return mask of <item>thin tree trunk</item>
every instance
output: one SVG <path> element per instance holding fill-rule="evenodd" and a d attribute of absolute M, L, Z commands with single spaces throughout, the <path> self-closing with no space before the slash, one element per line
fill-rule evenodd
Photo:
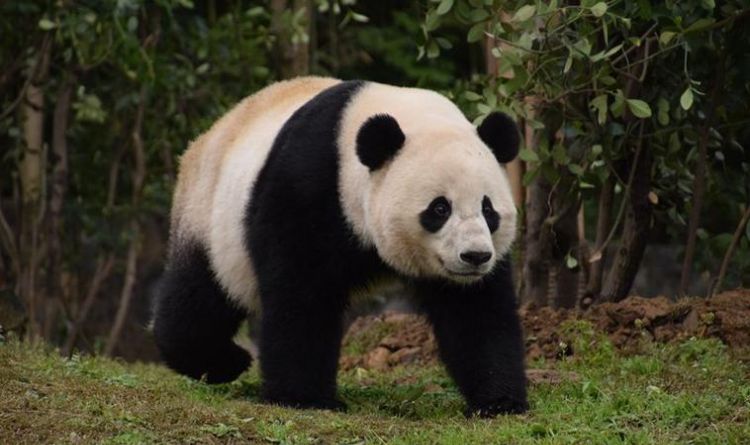
<path fill-rule="evenodd" d="M 553 234 L 551 240 L 552 244 L 551 248 L 554 261 L 554 291 L 551 304 L 556 308 L 574 308 L 578 299 L 580 275 L 580 266 L 569 268 L 565 257 L 570 255 L 580 262 L 578 230 L 578 220 L 579 201 L 574 205 L 570 205 L 570 199 L 565 194 L 558 191 L 555 198 L 555 221 L 552 225 Z"/>
<path fill-rule="evenodd" d="M 270 7 L 272 13 L 271 28 L 277 39 L 274 55 L 276 64 L 282 78 L 286 79 L 308 74 L 310 67 L 309 41 L 312 13 L 312 5 L 310 0 L 271 0 Z M 304 11 L 302 20 L 305 28 L 306 40 L 293 41 L 292 36 L 284 22 L 284 16 L 291 7 L 291 14 L 295 14 L 299 11 Z"/>
<path fill-rule="evenodd" d="M 652 157 L 647 147 L 643 147 L 642 126 L 638 142 L 640 146 L 630 162 L 630 168 L 636 170 L 632 172 L 633 181 L 628 194 L 622 198 L 628 200 L 627 207 L 620 244 L 608 275 L 602 296 L 605 301 L 619 301 L 627 297 L 637 274 L 647 244 L 650 230 L 652 210 L 648 194 L 650 190 Z"/>
<path fill-rule="evenodd" d="M 24 146 L 18 170 L 21 184 L 21 209 L 20 226 L 21 230 L 19 247 L 20 261 L 19 293 L 27 308 L 30 323 L 29 330 L 31 338 L 39 338 L 43 333 L 40 325 L 41 317 L 36 285 L 36 278 L 40 244 L 39 235 L 40 222 L 44 212 L 45 161 L 44 138 L 44 98 L 43 83 L 47 77 L 51 47 L 51 39 L 47 35 L 39 49 L 35 66 L 30 74 L 31 80 L 26 90 L 24 99 L 20 106 L 23 132 Z"/>
<path fill-rule="evenodd" d="M 612 209 L 614 197 L 614 190 L 615 182 L 614 177 L 610 174 L 605 181 L 599 195 L 595 244 L 594 252 L 597 252 L 597 257 L 588 259 L 590 264 L 588 281 L 584 300 L 589 299 L 591 301 L 584 301 L 584 306 L 588 306 L 598 299 L 602 288 L 603 269 L 606 258 L 606 249 L 604 249 L 604 243 L 610 230 L 612 222 Z"/>
<path fill-rule="evenodd" d="M 68 157 L 67 134 L 72 92 L 75 86 L 76 80 L 72 75 L 67 74 L 58 94 L 53 116 L 52 154 L 55 158 L 54 166 L 52 170 L 49 201 L 48 250 L 49 271 L 47 279 L 48 312 L 45 318 L 44 333 L 45 338 L 50 338 L 57 317 L 50 309 L 56 306 L 53 301 L 63 299 L 62 290 L 62 255 L 61 236 L 63 221 L 62 212 L 67 189 L 68 169 Z"/>
<path fill-rule="evenodd" d="M 134 215 L 131 221 L 130 228 L 131 238 L 127 256 L 125 276 L 115 319 L 106 344 L 105 354 L 112 355 L 119 340 L 128 314 L 133 295 L 133 291 L 137 275 L 138 258 L 140 247 L 140 227 L 138 216 Z M 132 158 L 134 163 L 132 175 L 132 203 L 133 209 L 138 209 L 141 199 L 142 191 L 146 173 L 146 162 L 142 136 L 142 127 L 146 104 L 146 87 L 142 86 L 140 94 L 139 102 L 132 134 Z"/>
<path fill-rule="evenodd" d="M 523 270 L 523 303 L 530 303 L 538 307 L 546 306 L 548 302 L 549 286 L 549 274 L 550 268 L 548 242 L 551 237 L 543 232 L 549 229 L 544 223 L 549 213 L 548 201 L 551 191 L 551 186 L 540 176 L 527 187 L 526 215 L 525 252 Z"/>

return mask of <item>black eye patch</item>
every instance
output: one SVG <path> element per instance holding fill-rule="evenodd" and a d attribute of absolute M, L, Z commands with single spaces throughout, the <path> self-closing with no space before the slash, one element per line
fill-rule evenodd
<path fill-rule="evenodd" d="M 491 200 L 485 195 L 482 201 L 482 213 L 488 225 L 490 232 L 493 233 L 499 228 L 500 217 L 498 213 L 493 208 Z"/>
<path fill-rule="evenodd" d="M 434 199 L 425 210 L 421 212 L 419 217 L 421 225 L 429 232 L 434 233 L 440 230 L 450 217 L 452 211 L 450 202 L 445 197 L 441 196 Z"/>

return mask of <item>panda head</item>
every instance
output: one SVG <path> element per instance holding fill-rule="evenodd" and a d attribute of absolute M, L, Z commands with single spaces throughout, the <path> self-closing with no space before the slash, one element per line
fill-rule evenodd
<path fill-rule="evenodd" d="M 397 270 L 407 275 L 416 277 L 445 278 L 460 283 L 470 283 L 480 279 L 491 271 L 498 260 L 509 251 L 516 233 L 516 211 L 507 177 L 501 164 L 513 160 L 518 152 L 519 136 L 515 123 L 504 113 L 492 113 L 476 128 L 464 119 L 460 123 L 453 120 L 401 127 L 397 119 L 387 114 L 372 115 L 359 129 L 356 139 L 356 152 L 360 162 L 369 169 L 369 188 L 364 202 L 366 226 L 381 258 Z"/>

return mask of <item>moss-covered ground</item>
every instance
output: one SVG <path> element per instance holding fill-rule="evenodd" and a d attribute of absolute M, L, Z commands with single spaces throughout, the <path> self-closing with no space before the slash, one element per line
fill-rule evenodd
<path fill-rule="evenodd" d="M 571 327 L 576 330 L 575 355 L 559 362 L 531 362 L 530 367 L 552 369 L 576 377 L 553 383 L 537 383 L 530 387 L 531 410 L 527 415 L 500 417 L 494 420 L 464 419 L 461 397 L 440 366 L 408 366 L 384 373 L 355 369 L 339 374 L 341 396 L 349 405 L 348 413 L 286 409 L 258 403 L 259 377 L 255 367 L 231 384 L 211 386 L 183 378 L 158 365 L 130 364 L 99 357 L 61 358 L 55 350 L 11 340 L 0 343 L 0 444 L 138 444 L 163 443 L 360 444 L 642 444 L 750 444 L 750 366 L 716 340 L 693 340 L 667 345 L 645 343 L 638 354 L 625 356 L 614 350 L 609 342 L 593 333 L 589 325 L 581 323 Z"/>

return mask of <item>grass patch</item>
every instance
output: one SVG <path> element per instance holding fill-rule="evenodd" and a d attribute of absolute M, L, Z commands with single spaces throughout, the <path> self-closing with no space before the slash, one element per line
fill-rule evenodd
<path fill-rule="evenodd" d="M 351 407 L 348 413 L 293 410 L 258 404 L 259 375 L 253 368 L 234 383 L 212 386 L 183 378 L 158 365 L 130 364 L 98 357 L 59 358 L 57 351 L 13 341 L 0 344 L 0 443 L 27 444 L 50 443 L 60 444 L 241 443 L 296 444 L 447 444 L 488 443 L 538 444 L 595 443 L 663 444 L 668 443 L 721 444 L 745 443 L 750 434 L 750 367 L 732 357 L 718 340 L 695 340 L 669 345 L 646 344 L 638 355 L 622 356 L 585 324 L 578 323 L 567 327 L 575 332 L 574 356 L 563 362 L 545 363 L 546 367 L 577 373 L 579 380 L 530 387 L 531 413 L 521 416 L 501 417 L 493 420 L 463 419 L 463 400 L 441 367 L 404 367 L 385 373 L 357 369 L 340 374 L 341 396 Z"/>

